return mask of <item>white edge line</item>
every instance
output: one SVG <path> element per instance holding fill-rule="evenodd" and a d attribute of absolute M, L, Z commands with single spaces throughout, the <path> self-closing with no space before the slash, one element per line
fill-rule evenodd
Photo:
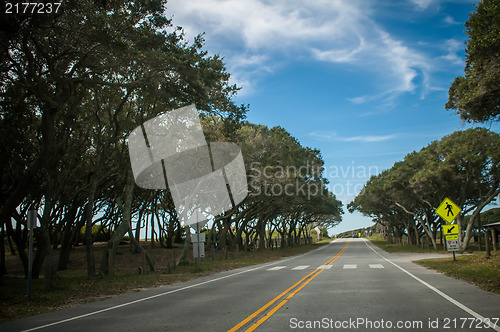
<path fill-rule="evenodd" d="M 450 302 L 458 307 L 476 318 L 482 320 L 480 321 L 485 322 L 486 318 L 449 296 L 430 284 L 419 278 L 390 260 L 383 256 L 374 249 L 368 244 L 368 240 L 364 239 L 365 244 L 373 251 L 382 258 L 393 265 L 419 282 L 435 292 Z M 494 323 L 490 321 L 490 327 L 496 331 L 500 332 L 500 327 Z"/>
<path fill-rule="evenodd" d="M 253 271 L 280 263 L 286 261 L 306 255 L 317 250 L 319 250 L 327 246 L 333 242 L 331 242 L 318 248 L 297 256 L 292 256 L 283 260 L 279 260 L 268 264 L 261 265 L 257 267 L 235 273 L 206 281 L 192 285 L 154 295 L 118 305 L 77 316 L 39 326 L 24 330 L 22 332 L 34 331 L 57 325 L 71 321 L 91 316 L 116 309 L 130 305 L 166 295 L 178 292 L 213 282 L 245 273 Z"/>
<path fill-rule="evenodd" d="M 241 274 L 255 270 L 256 270 L 262 267 L 258 267 L 251 269 L 247 270 L 210 280 L 196 284 L 187 286 L 177 289 L 165 292 L 136 300 L 96 311 L 81 315 L 69 318 L 40 326 L 25 330 L 25 332 L 38 330 L 71 321 L 94 315 L 123 307 L 155 298 L 174 293 L 195 287 L 217 281 L 223 279 Z"/>

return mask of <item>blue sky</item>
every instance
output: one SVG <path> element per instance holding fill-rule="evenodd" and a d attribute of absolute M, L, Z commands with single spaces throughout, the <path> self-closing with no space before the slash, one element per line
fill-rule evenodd
<path fill-rule="evenodd" d="M 247 117 L 250 122 L 285 128 L 305 146 L 320 149 L 324 159 L 330 190 L 347 206 L 370 176 L 390 167 L 411 151 L 420 149 L 431 142 L 455 131 L 472 127 L 460 120 L 454 112 L 444 110 L 450 84 L 456 76 L 462 75 L 465 61 L 464 44 L 465 39 L 464 24 L 473 8 L 473 1 L 407 0 L 394 1 L 322 0 L 295 1 L 282 0 L 169 0 L 166 15 L 173 18 L 173 25 L 183 27 L 188 39 L 204 31 L 206 42 L 205 49 L 211 54 L 219 53 L 223 58 L 233 82 L 242 88 L 235 101 L 239 104 L 250 104 L 250 110 Z M 374 224 L 371 220 L 358 214 L 350 214 L 346 211 L 341 224 L 330 230 L 331 234 Z M 500 125 L 482 125 L 498 133 Z"/>

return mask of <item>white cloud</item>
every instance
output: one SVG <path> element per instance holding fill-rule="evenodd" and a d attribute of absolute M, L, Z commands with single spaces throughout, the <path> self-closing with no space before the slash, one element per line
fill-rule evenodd
<path fill-rule="evenodd" d="M 397 136 L 396 134 L 384 135 L 363 135 L 346 137 L 338 136 L 335 132 L 327 133 L 322 133 L 312 132 L 308 135 L 318 138 L 322 140 L 331 141 L 354 142 L 362 142 L 366 143 L 379 142 L 395 139 Z"/>
<path fill-rule="evenodd" d="M 207 48 L 223 54 L 233 82 L 244 87 L 240 95 L 253 90 L 259 80 L 282 66 L 301 59 L 321 61 L 337 64 L 345 64 L 381 77 L 375 88 L 380 91 L 372 96 L 351 96 L 350 100 L 355 103 L 392 99 L 401 93 L 414 92 L 416 88 L 421 88 L 423 98 L 426 92 L 432 90 L 429 85 L 431 69 L 429 57 L 392 36 L 378 25 L 373 14 L 377 8 L 371 8 L 369 2 L 357 0 L 316 0 L 302 1 L 274 0 L 170 0 L 167 4 L 167 16 L 173 15 L 173 23 L 184 28 L 187 36 L 191 38 L 202 32 L 206 32 Z M 413 0 L 414 4 L 421 8 L 429 7 L 433 0 Z M 448 52 L 449 60 L 457 60 L 451 58 L 452 53 Z M 422 79 L 416 84 L 417 77 Z"/>
<path fill-rule="evenodd" d="M 378 74 L 380 78 L 380 84 L 383 88 L 383 91 L 372 95 L 365 95 L 346 98 L 354 104 L 362 104 L 377 101 L 382 102 L 387 106 L 391 106 L 395 98 L 402 93 L 415 91 L 417 87 L 421 88 L 423 98 L 426 92 L 431 90 L 430 85 L 431 59 L 422 53 L 405 45 L 402 41 L 394 39 L 390 34 L 376 27 L 372 30 L 370 42 L 365 45 L 365 50 L 358 65 L 364 66 L 364 70 L 374 72 Z M 414 82 L 418 76 L 423 80 L 418 87 Z"/>
<path fill-rule="evenodd" d="M 359 52 L 364 49 L 364 40 L 362 32 L 358 30 L 368 19 L 365 15 L 371 11 L 365 2 L 357 0 L 311 0 L 304 2 L 293 2 L 286 0 L 170 0 L 167 4 L 166 16 L 173 16 L 173 24 L 183 27 L 188 38 L 192 38 L 202 32 L 206 32 L 207 47 L 223 55 L 235 83 L 244 86 L 243 93 L 264 75 L 289 62 L 311 57 L 325 61 L 348 62 Z"/>
<path fill-rule="evenodd" d="M 413 51 L 409 50 L 409 48 L 403 45 L 401 41 L 397 41 L 391 38 L 389 34 L 381 31 L 382 46 L 381 53 L 389 63 L 393 72 L 399 76 L 400 80 L 400 84 L 394 89 L 398 91 L 412 91 L 414 88 L 412 81 L 418 75 L 414 67 L 421 67 L 425 62 Z"/>
<path fill-rule="evenodd" d="M 269 59 L 267 55 L 249 54 L 238 54 L 230 58 L 230 68 L 229 72 L 231 73 L 230 83 L 243 88 L 237 95 L 242 96 L 253 93 L 256 89 L 254 82 L 256 77 L 271 73 L 274 71 L 273 67 L 268 65 Z"/>
<path fill-rule="evenodd" d="M 410 1 L 420 9 L 425 9 L 429 7 L 434 1 L 432 0 L 412 0 Z"/>
<path fill-rule="evenodd" d="M 245 48 L 252 50 L 262 48 L 281 49 L 292 46 L 299 41 L 306 42 L 312 40 L 317 41 L 344 35 L 344 31 L 354 28 L 351 24 L 361 14 L 360 10 L 349 2 L 339 0 L 333 1 L 318 0 L 305 2 L 292 2 L 284 0 L 267 1 L 245 0 L 192 0 L 188 1 L 170 0 L 167 6 L 167 14 L 174 13 L 174 23 L 185 27 L 189 34 L 194 35 L 203 31 L 210 32 L 209 36 L 224 37 L 244 44 Z"/>
<path fill-rule="evenodd" d="M 337 62 L 341 63 L 344 62 L 355 62 L 355 56 L 359 53 L 364 50 L 365 44 L 364 39 L 360 36 L 359 46 L 353 49 L 340 49 L 322 50 L 314 48 L 312 50 L 313 56 L 317 59 L 322 61 Z"/>
<path fill-rule="evenodd" d="M 346 142 L 380 142 L 389 140 L 393 139 L 397 136 L 395 135 L 389 135 L 377 136 L 366 135 L 362 136 L 358 136 L 346 137 L 339 139 Z"/>
<path fill-rule="evenodd" d="M 449 15 L 446 15 L 444 19 L 444 21 L 446 24 L 453 25 L 463 24 L 464 23 L 455 21 L 455 19 Z"/>
<path fill-rule="evenodd" d="M 447 51 L 447 55 L 441 56 L 441 58 L 449 62 L 456 65 L 463 65 L 464 63 L 464 59 L 456 53 L 464 49 L 464 43 L 455 39 L 450 39 L 446 41 L 444 45 Z"/>

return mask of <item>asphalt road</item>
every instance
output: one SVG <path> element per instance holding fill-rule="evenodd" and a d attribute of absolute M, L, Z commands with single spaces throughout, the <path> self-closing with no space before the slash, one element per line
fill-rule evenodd
<path fill-rule="evenodd" d="M 500 331 L 500 295 L 483 291 L 465 282 L 453 279 L 423 268 L 398 255 L 385 253 L 362 239 L 338 240 L 306 254 L 266 264 L 226 272 L 188 282 L 121 296 L 110 299 L 11 322 L 0 325 L 0 331 L 46 330 L 50 331 L 254 331 L 432 331 Z"/>

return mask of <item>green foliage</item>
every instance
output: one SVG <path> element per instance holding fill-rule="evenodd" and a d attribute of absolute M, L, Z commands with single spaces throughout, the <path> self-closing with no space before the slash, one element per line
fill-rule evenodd
<path fill-rule="evenodd" d="M 236 141 L 241 146 L 245 161 L 249 180 L 249 194 L 248 203 L 259 202 L 259 209 L 268 208 L 275 215 L 299 212 L 314 215 L 318 218 L 323 218 L 333 225 L 340 220 L 340 216 L 343 212 L 342 205 L 326 187 L 328 180 L 323 177 L 324 163 L 319 151 L 301 146 L 299 142 L 284 129 L 280 127 L 268 128 L 262 125 L 244 124 L 236 132 Z"/>
<path fill-rule="evenodd" d="M 246 122 L 232 127 L 234 131 L 228 132 L 228 123 L 217 117 L 212 116 L 203 118 L 206 137 L 212 140 L 231 140 L 240 146 L 244 158 L 247 174 L 249 194 L 233 218 L 237 222 L 243 217 L 247 219 L 261 219 L 263 224 L 272 221 L 279 226 L 279 231 L 284 233 L 296 227 L 301 228 L 311 224 L 324 225 L 330 227 L 340 222 L 340 217 L 342 213 L 342 204 L 326 187 L 328 180 L 323 177 L 324 163 L 319 150 L 302 146 L 299 141 L 283 128 L 279 127 L 269 128 L 263 125 L 257 125 Z"/>
<path fill-rule="evenodd" d="M 204 116 L 217 116 L 229 124 L 237 123 L 245 118 L 246 107 L 234 105 L 232 98 L 239 88 L 229 83 L 230 77 L 219 54 L 211 56 L 203 49 L 203 39 L 200 34 L 191 45 L 185 40 L 182 28 L 174 27 L 170 21 L 165 0 L 117 1 L 70 0 L 63 3 L 58 14 L 26 15 L 1 13 L 0 34 L 0 171 L 1 180 L 0 219 L 7 220 L 34 205 L 47 217 L 41 218 L 42 229 L 54 229 L 57 233 L 51 238 L 66 241 L 65 248 L 70 248 L 68 237 L 61 236 L 66 227 L 74 229 L 89 216 L 94 217 L 98 211 L 104 212 L 105 221 L 118 222 L 116 201 L 121 201 L 130 167 L 126 138 L 131 131 L 145 121 L 172 109 L 194 103 Z M 156 193 L 137 190 L 131 213 L 147 209 Z M 24 241 L 20 233 L 10 232 L 16 243 Z M 172 211 L 172 204 L 165 198 L 164 203 L 167 213 Z M 81 213 L 87 205 L 90 213 Z M 74 212 L 74 217 L 64 218 Z"/>
<path fill-rule="evenodd" d="M 399 237 L 406 232 L 410 237 L 410 232 L 423 232 L 435 242 L 435 234 L 441 223 L 434 211 L 445 197 L 449 197 L 462 208 L 461 216 L 473 211 L 474 218 L 500 191 L 500 135 L 482 128 L 476 128 L 454 133 L 430 144 L 419 151 L 408 154 L 403 161 L 395 163 L 392 168 L 372 177 L 366 184 L 360 194 L 348 206 L 350 212 L 356 210 L 371 217 L 380 224 L 390 227 L 395 235 Z M 467 219 L 467 234 L 464 242 L 466 246 L 471 234 L 471 224 L 475 219 Z"/>
<path fill-rule="evenodd" d="M 469 20 L 465 23 L 466 33 L 469 38 L 466 49 L 466 57 L 465 76 L 460 76 L 455 79 L 449 90 L 449 99 L 445 108 L 456 110 L 463 120 L 473 122 L 500 121 L 500 4 L 498 0 L 483 0 L 475 7 L 476 11 L 470 14 Z"/>
<path fill-rule="evenodd" d="M 109 240 L 110 238 L 110 234 L 109 230 L 98 225 L 93 225 L 92 228 L 92 238 L 93 242 L 104 242 Z M 83 226 L 79 233 L 78 240 L 80 242 L 84 242 L 84 237 L 86 226 Z"/>
<path fill-rule="evenodd" d="M 229 84 L 229 76 L 219 55 L 209 56 L 203 49 L 203 38 L 199 35 L 191 46 L 185 41 L 182 29 L 174 27 L 164 14 L 166 1 L 86 1 L 65 1 L 58 15 L 10 15 L 0 33 L 0 111 L 2 198 L 1 212 L 4 217 L 8 217 L 27 196 L 30 202 L 39 202 L 48 191 L 59 201 L 84 201 L 89 194 L 87 185 L 96 178 L 99 183 L 97 199 L 108 199 L 123 189 L 126 171 L 130 168 L 125 143 L 126 135 L 144 121 L 177 107 L 193 103 L 205 114 L 217 114 L 232 121 L 239 121 L 244 118 L 246 107 L 234 105 L 231 99 L 239 88 Z M 114 191 L 101 192 L 109 189 L 111 183 L 115 184 Z"/>
<path fill-rule="evenodd" d="M 185 260 L 180 260 L 178 264 L 178 266 L 189 266 L 189 264 L 190 264 L 188 260 L 184 259 Z"/>
<path fill-rule="evenodd" d="M 342 205 L 326 187 L 327 180 L 322 176 L 324 162 L 318 150 L 304 147 L 282 127 L 271 128 L 243 123 L 248 106 L 235 104 L 232 99 L 240 88 L 232 84 L 221 56 L 208 54 L 203 48 L 204 40 L 201 34 L 191 43 L 186 41 L 182 28 L 173 26 L 165 0 L 116 1 L 70 0 L 64 2 L 59 14 L 2 16 L 0 27 L 0 173 L 1 179 L 0 204 L 0 220 L 10 220 L 14 216 L 21 225 L 27 209 L 36 206 L 41 214 L 41 231 L 52 230 L 51 240 L 69 254 L 60 254 L 59 267 L 63 270 L 69 258 L 72 231 L 90 223 L 116 230 L 123 220 L 125 196 L 129 197 L 131 215 L 159 226 L 155 230 L 168 245 L 184 237 L 169 190 L 156 191 L 137 188 L 125 190 L 131 169 L 127 146 L 127 135 L 146 121 L 173 109 L 195 103 L 209 141 L 232 141 L 241 146 L 248 171 L 253 161 L 273 174 L 270 178 L 258 177 L 249 197 L 242 205 L 226 213 L 232 218 L 219 228 L 219 233 L 228 232 L 234 222 L 239 233 L 248 232 L 248 238 L 255 238 L 256 222 L 260 231 L 275 221 L 282 231 L 290 230 L 289 236 L 303 236 L 306 225 L 332 226 L 341 221 Z M 17 243 L 26 242 L 22 232 L 11 231 L 7 235 Z M 92 228 L 93 241 L 108 240 L 109 233 L 97 232 Z M 51 244 L 40 240 L 39 252 L 46 252 Z M 282 189 L 280 193 L 263 191 L 270 186 Z M 237 243 L 228 236 L 228 242 Z"/>
<path fill-rule="evenodd" d="M 480 225 L 484 225 L 492 223 L 500 222 L 500 208 L 492 208 L 492 209 L 485 211 L 480 214 Z M 469 221 L 471 216 L 465 216 L 464 221 L 467 222 Z"/>

